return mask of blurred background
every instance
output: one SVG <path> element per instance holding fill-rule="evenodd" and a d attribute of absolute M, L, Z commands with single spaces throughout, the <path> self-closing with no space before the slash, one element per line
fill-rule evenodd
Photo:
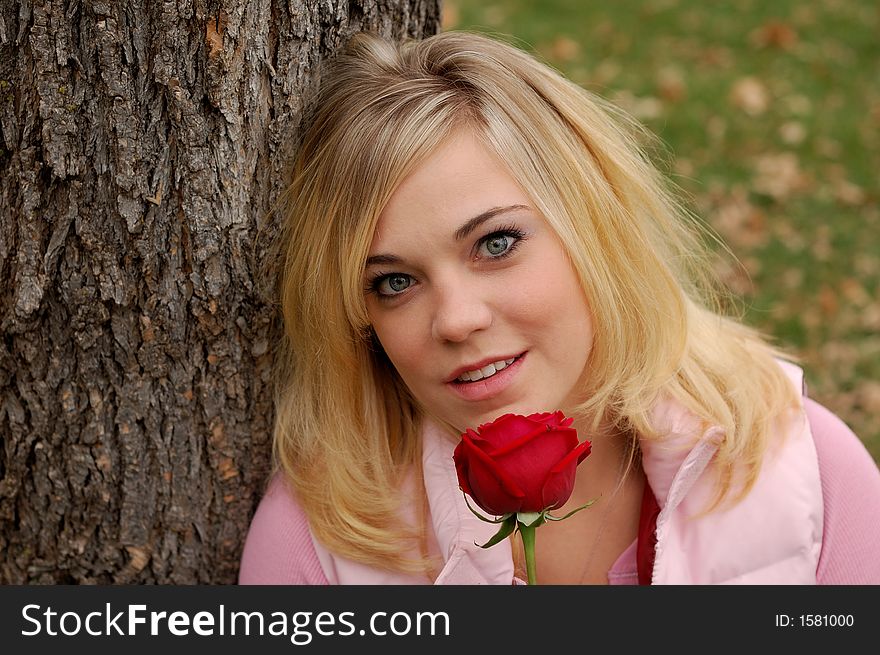
<path fill-rule="evenodd" d="M 720 235 L 740 263 L 719 258 L 718 274 L 739 299 L 744 320 L 774 338 L 778 344 L 802 358 L 810 396 L 834 411 L 861 437 L 876 461 L 880 460 L 880 169 L 880 5 L 874 0 L 746 0 L 707 3 L 696 0 L 585 2 L 581 0 L 443 0 L 443 27 L 492 33 L 532 52 L 582 86 L 617 103 L 653 131 L 667 147 L 661 166 L 682 190 L 686 204 Z"/>

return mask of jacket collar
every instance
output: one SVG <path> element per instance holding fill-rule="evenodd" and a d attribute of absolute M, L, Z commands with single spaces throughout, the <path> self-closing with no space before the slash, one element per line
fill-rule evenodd
<path fill-rule="evenodd" d="M 455 444 L 441 426 L 427 418 L 423 427 L 423 473 L 431 520 L 439 549 L 445 563 L 434 584 L 511 584 L 514 572 L 511 547 L 508 539 L 487 549 L 481 549 L 478 545 L 485 543 L 498 531 L 498 525 L 485 522 L 473 514 L 465 503 L 464 496 L 459 486 L 453 459 Z"/>
<path fill-rule="evenodd" d="M 660 508 L 666 513 L 673 511 L 690 490 L 708 465 L 723 440 L 724 430 L 718 426 L 708 425 L 679 403 L 671 399 L 664 399 L 657 403 L 651 413 L 651 422 L 656 431 L 666 436 L 661 440 L 641 440 L 643 470 Z"/>

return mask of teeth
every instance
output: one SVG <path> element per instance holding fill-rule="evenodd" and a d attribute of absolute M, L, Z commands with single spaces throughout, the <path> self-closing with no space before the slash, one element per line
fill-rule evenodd
<path fill-rule="evenodd" d="M 490 377 L 500 370 L 502 370 L 511 364 L 516 358 L 511 358 L 506 360 L 500 360 L 486 366 L 481 369 L 465 372 L 457 378 L 457 381 L 466 382 L 471 382 Z"/>

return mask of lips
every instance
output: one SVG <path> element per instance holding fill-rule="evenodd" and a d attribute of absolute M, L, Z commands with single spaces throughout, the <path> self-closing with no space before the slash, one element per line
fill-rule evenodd
<path fill-rule="evenodd" d="M 512 364 L 525 353 L 519 353 L 502 356 L 491 356 L 470 364 L 465 365 L 455 370 L 445 381 L 446 383 L 466 384 L 488 378 Z"/>
<path fill-rule="evenodd" d="M 510 388 L 518 378 L 527 355 L 527 351 L 513 358 L 513 362 L 488 377 L 473 381 L 461 381 L 457 378 L 447 382 L 446 387 L 455 395 L 466 402 L 485 402 L 502 395 Z M 469 364 L 468 370 L 472 370 Z"/>

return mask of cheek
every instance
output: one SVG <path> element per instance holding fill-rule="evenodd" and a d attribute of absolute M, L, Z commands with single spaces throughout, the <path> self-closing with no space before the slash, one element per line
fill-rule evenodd
<path fill-rule="evenodd" d="M 414 321 L 404 316 L 395 316 L 395 318 L 382 318 L 373 321 L 373 327 L 383 349 L 391 362 L 408 385 L 411 383 L 412 372 L 419 370 L 421 363 L 424 359 L 424 348 L 422 348 L 416 335 Z"/>
<path fill-rule="evenodd" d="M 548 323 L 562 327 L 567 326 L 574 329 L 578 326 L 589 331 L 591 320 L 588 305 L 575 275 L 564 261 L 524 271 L 515 284 L 519 300 L 516 304 L 516 311 L 524 320 L 528 319 L 546 327 Z"/>
<path fill-rule="evenodd" d="M 589 355 L 594 335 L 590 309 L 575 275 L 563 260 L 552 266 L 533 271 L 518 281 L 519 302 L 515 303 L 515 320 L 539 342 L 546 346 L 548 355 L 561 366 L 574 365 Z"/>

